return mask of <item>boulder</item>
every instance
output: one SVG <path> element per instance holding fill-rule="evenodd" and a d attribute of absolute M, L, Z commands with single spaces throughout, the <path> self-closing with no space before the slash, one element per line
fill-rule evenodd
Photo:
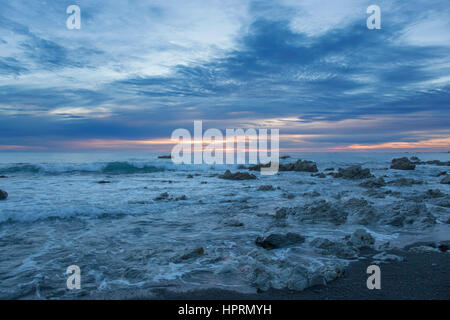
<path fill-rule="evenodd" d="M 368 168 L 364 169 L 360 166 L 362 165 L 356 165 L 345 168 L 340 168 L 338 169 L 338 173 L 334 175 L 335 178 L 356 179 L 361 179 L 372 178 L 373 176 Z"/>
<path fill-rule="evenodd" d="M 259 187 L 258 190 L 259 191 L 272 191 L 276 189 L 271 185 L 263 185 Z"/>
<path fill-rule="evenodd" d="M 286 235 L 280 234 L 271 234 L 265 237 L 257 237 L 255 244 L 264 248 L 268 250 L 273 249 L 279 248 L 302 243 L 305 241 L 304 237 L 298 234 L 294 233 L 287 233 Z"/>
<path fill-rule="evenodd" d="M 0 200 L 6 200 L 8 197 L 8 193 L 6 191 L 0 190 Z"/>
<path fill-rule="evenodd" d="M 415 164 L 410 161 L 407 157 L 403 157 L 401 158 L 396 158 L 392 160 L 390 167 L 391 169 L 404 170 L 414 170 L 415 168 Z"/>
<path fill-rule="evenodd" d="M 374 245 L 375 241 L 371 234 L 366 231 L 367 230 L 361 229 L 357 229 L 351 236 L 349 242 L 349 243 L 357 248 L 370 247 Z"/>
<path fill-rule="evenodd" d="M 342 242 L 334 242 L 324 238 L 319 238 L 312 239 L 310 246 L 317 249 L 321 254 L 328 255 L 333 255 L 339 258 L 346 259 L 352 259 L 357 258 L 359 252 L 357 249 Z"/>
<path fill-rule="evenodd" d="M 245 172 L 241 172 L 231 173 L 230 170 L 226 170 L 226 171 L 223 175 L 219 175 L 219 178 L 223 179 L 232 180 L 247 180 L 256 179 L 256 176 L 252 174 Z"/>
<path fill-rule="evenodd" d="M 316 163 L 312 161 L 304 160 L 300 160 L 300 159 L 293 163 L 282 165 L 280 163 L 279 170 L 280 171 L 290 171 L 309 172 L 318 172 L 318 169 Z"/>
<path fill-rule="evenodd" d="M 385 180 L 381 177 L 378 178 L 365 181 L 358 185 L 361 187 L 368 188 L 378 188 L 386 186 L 386 184 Z"/>

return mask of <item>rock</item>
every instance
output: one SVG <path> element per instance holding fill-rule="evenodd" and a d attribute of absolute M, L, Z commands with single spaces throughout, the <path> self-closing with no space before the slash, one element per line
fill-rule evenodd
<path fill-rule="evenodd" d="M 400 262 L 404 260 L 404 258 L 400 256 L 392 254 L 389 254 L 385 252 L 381 252 L 381 253 L 375 255 L 371 258 L 374 259 L 375 264 L 381 263 L 394 262 Z"/>
<path fill-rule="evenodd" d="M 8 177 L 4 175 L 0 175 L 0 179 L 3 179 L 8 178 Z"/>
<path fill-rule="evenodd" d="M 295 197 L 295 195 L 291 193 L 286 193 L 288 194 L 283 194 L 283 198 L 284 197 L 288 199 L 294 199 Z"/>
<path fill-rule="evenodd" d="M 420 202 L 405 202 L 400 201 L 390 205 L 383 216 L 381 216 L 380 223 L 385 223 L 394 226 L 398 227 L 402 227 L 406 225 L 413 225 L 419 227 L 428 227 L 432 226 L 436 223 L 436 219 L 428 210 L 425 204 Z"/>
<path fill-rule="evenodd" d="M 284 155 L 286 156 L 281 156 L 280 159 L 284 160 L 290 158 L 290 156 L 288 155 Z"/>
<path fill-rule="evenodd" d="M 163 156 L 158 156 L 158 159 L 171 159 L 171 155 L 161 155 Z"/>
<path fill-rule="evenodd" d="M 431 199 L 444 197 L 447 196 L 438 189 L 428 189 L 422 196 L 422 198 Z"/>
<path fill-rule="evenodd" d="M 408 158 L 404 157 L 400 158 L 397 158 L 392 160 L 390 168 L 392 169 L 403 170 L 414 170 L 415 168 L 415 164 L 412 163 Z"/>
<path fill-rule="evenodd" d="M 334 171 L 334 168 L 327 168 L 323 171 Z"/>
<path fill-rule="evenodd" d="M 370 233 L 363 229 L 357 229 L 351 236 L 349 241 L 354 247 L 358 248 L 369 247 L 373 247 L 373 246 L 375 242 L 374 238 L 372 237 Z"/>
<path fill-rule="evenodd" d="M 223 175 L 219 175 L 219 178 L 223 179 L 232 180 L 247 180 L 256 179 L 256 176 L 252 174 L 250 174 L 246 172 L 241 172 L 231 173 L 230 170 L 226 170 L 226 171 Z"/>
<path fill-rule="evenodd" d="M 378 177 L 380 178 L 365 181 L 358 185 L 361 187 L 368 188 L 378 188 L 386 186 L 386 184 L 385 180 L 381 177 Z"/>
<path fill-rule="evenodd" d="M 420 162 L 421 161 L 417 156 L 413 156 L 409 158 L 411 159 L 410 160 L 414 162 Z"/>
<path fill-rule="evenodd" d="M 272 191 L 276 189 L 271 185 L 263 185 L 261 186 L 256 190 L 261 191 Z"/>
<path fill-rule="evenodd" d="M 325 178 L 326 178 L 326 174 L 322 173 L 317 173 L 319 174 L 311 174 L 312 177 Z"/>
<path fill-rule="evenodd" d="M 111 183 L 111 181 L 103 180 L 99 180 L 101 181 L 97 181 L 97 183 L 102 184 L 107 184 Z"/>
<path fill-rule="evenodd" d="M 450 161 L 442 162 L 444 161 L 436 160 L 433 160 L 429 161 L 424 162 L 426 163 L 421 162 L 420 164 L 427 164 L 441 166 L 450 166 Z"/>
<path fill-rule="evenodd" d="M 447 175 L 447 172 L 445 171 L 443 171 L 439 173 L 435 176 L 438 177 Z"/>
<path fill-rule="evenodd" d="M 413 247 L 408 250 L 409 252 L 414 253 L 427 253 L 436 252 L 440 252 L 440 250 L 436 248 L 429 246 L 416 246 L 418 247 Z"/>
<path fill-rule="evenodd" d="M 352 259 L 357 258 L 359 251 L 355 248 L 344 243 L 340 242 L 333 242 L 327 239 L 318 237 L 312 240 L 310 244 L 311 247 L 318 249 L 321 254 L 329 255 L 333 255 L 339 258 L 346 259 Z"/>
<path fill-rule="evenodd" d="M 334 175 L 335 178 L 356 179 L 364 179 L 373 177 L 373 175 L 371 174 L 369 169 L 364 169 L 359 165 L 355 165 L 347 168 L 340 168 L 338 169 L 338 173 Z"/>
<path fill-rule="evenodd" d="M 0 200 L 6 200 L 8 197 L 8 193 L 6 191 L 0 190 Z"/>
<path fill-rule="evenodd" d="M 188 174 L 187 177 L 189 179 L 191 179 L 195 177 L 191 174 Z"/>
<path fill-rule="evenodd" d="M 305 241 L 305 238 L 298 234 L 294 233 L 287 233 L 286 235 L 278 234 L 271 234 L 265 237 L 259 237 L 256 239 L 255 244 L 264 248 L 268 250 L 273 249 L 279 248 L 302 243 Z"/>
<path fill-rule="evenodd" d="M 283 165 L 280 164 L 279 169 L 279 171 L 290 171 L 309 172 L 318 172 L 317 166 L 314 161 L 302 160 L 299 159 L 294 163 Z"/>
<path fill-rule="evenodd" d="M 230 218 L 231 219 L 226 219 L 222 221 L 223 225 L 233 227 L 240 227 L 245 225 L 240 221 L 236 219 Z"/>
<path fill-rule="evenodd" d="M 187 253 L 180 257 L 180 260 L 187 260 L 200 257 L 200 256 L 204 254 L 204 250 L 203 247 L 199 247 Z"/>
<path fill-rule="evenodd" d="M 352 198 L 344 203 L 345 210 L 349 213 L 348 218 L 349 223 L 359 224 L 366 225 L 375 223 L 377 220 L 377 215 L 375 210 L 373 206 L 366 200 L 362 198 L 358 199 L 359 198 Z"/>
<path fill-rule="evenodd" d="M 323 200 L 319 200 L 300 208 L 296 208 L 296 214 L 302 222 L 316 223 L 329 222 L 338 225 L 343 223 L 346 221 L 348 213 L 344 211 L 342 207 L 336 204 Z"/>
<path fill-rule="evenodd" d="M 442 184 L 450 184 L 450 175 L 446 175 L 440 182 Z"/>
<path fill-rule="evenodd" d="M 389 185 L 391 185 L 399 187 L 409 187 L 413 185 L 419 185 L 424 183 L 421 181 L 410 178 L 399 178 L 401 179 L 392 180 L 386 183 Z"/>
<path fill-rule="evenodd" d="M 187 199 L 186 195 L 182 195 L 182 196 L 175 198 L 175 201 L 183 201 L 187 200 Z"/>
<path fill-rule="evenodd" d="M 165 192 L 159 195 L 159 196 L 155 198 L 155 200 L 160 201 L 160 200 L 164 200 L 168 199 L 169 195 L 167 192 Z"/>

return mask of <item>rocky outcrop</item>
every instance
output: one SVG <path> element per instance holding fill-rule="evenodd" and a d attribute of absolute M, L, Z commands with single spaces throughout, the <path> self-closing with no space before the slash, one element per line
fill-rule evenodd
<path fill-rule="evenodd" d="M 359 165 L 355 165 L 345 168 L 340 168 L 338 169 L 338 173 L 334 174 L 335 179 L 336 178 L 353 179 L 361 179 L 372 178 L 373 176 L 370 172 L 370 170 L 366 168 L 364 169 Z"/>
<path fill-rule="evenodd" d="M 421 181 L 410 178 L 399 178 L 401 179 L 392 180 L 387 182 L 388 185 L 391 185 L 399 187 L 410 187 L 413 185 L 419 185 L 424 183 Z"/>
<path fill-rule="evenodd" d="M 436 223 L 436 219 L 428 210 L 425 204 L 420 202 L 396 202 L 398 203 L 391 204 L 387 210 L 384 215 L 380 216 L 380 224 L 385 223 L 397 227 L 402 227 L 406 226 L 411 225 L 418 227 L 428 227 L 432 226 Z"/>
<path fill-rule="evenodd" d="M 288 171 L 309 172 L 318 172 L 317 166 L 315 162 L 306 160 L 300 160 L 300 159 L 293 163 L 283 164 L 279 164 L 279 171 Z M 267 164 L 259 164 L 248 168 L 249 170 L 254 171 L 260 171 L 261 168 L 266 168 L 271 166 L 271 162 Z"/>
<path fill-rule="evenodd" d="M 8 193 L 6 191 L 0 190 L 0 200 L 6 200 L 8 197 Z"/>
<path fill-rule="evenodd" d="M 391 161 L 390 169 L 405 170 L 414 170 L 415 168 L 415 164 L 410 161 L 407 157 L 404 157 L 400 158 L 396 158 Z"/>
<path fill-rule="evenodd" d="M 304 237 L 298 234 L 294 233 L 287 233 L 286 235 L 280 234 L 271 234 L 265 237 L 259 237 L 255 240 L 255 244 L 269 250 L 288 246 L 301 243 L 305 241 Z"/>
<path fill-rule="evenodd" d="M 318 223 L 327 222 L 332 223 L 337 225 L 345 223 L 348 214 L 344 211 L 342 207 L 336 204 L 324 200 L 320 200 L 300 208 L 296 208 L 296 214 L 302 222 L 313 223 Z"/>
<path fill-rule="evenodd" d="M 261 186 L 256 190 L 261 191 L 272 191 L 276 189 L 271 185 L 263 185 Z"/>
<path fill-rule="evenodd" d="M 381 177 L 378 177 L 380 178 L 368 180 L 363 182 L 359 184 L 360 187 L 369 188 L 378 188 L 386 186 L 386 184 L 385 180 Z"/>
<path fill-rule="evenodd" d="M 256 176 L 252 174 L 245 172 L 241 172 L 231 173 L 230 170 L 226 170 L 226 171 L 223 175 L 219 175 L 219 178 L 229 180 L 247 180 L 256 179 Z"/>
<path fill-rule="evenodd" d="M 450 175 L 446 175 L 440 182 L 442 184 L 450 184 Z"/>
<path fill-rule="evenodd" d="M 329 240 L 325 238 L 318 237 L 311 241 L 310 246 L 316 249 L 320 254 L 327 255 L 333 255 L 339 258 L 346 259 L 354 259 L 358 257 L 359 250 L 342 242 L 334 242 Z"/>
<path fill-rule="evenodd" d="M 348 243 L 357 248 L 372 247 L 374 246 L 375 240 L 370 233 L 363 229 L 357 229 L 350 237 Z"/>

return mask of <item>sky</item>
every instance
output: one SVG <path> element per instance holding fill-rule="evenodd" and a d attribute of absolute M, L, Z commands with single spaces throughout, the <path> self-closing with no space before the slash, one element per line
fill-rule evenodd
<path fill-rule="evenodd" d="M 203 120 L 203 128 L 276 128 L 280 130 L 280 148 L 286 151 L 356 151 L 397 150 L 450 151 L 450 5 L 448 0 L 389 1 L 375 0 L 266 0 L 130 0 L 126 1 L 70 0 L 46 1 L 0 0 L 0 150 L 89 150 L 93 151 L 112 150 L 166 151 L 171 149 L 170 137 L 174 129 L 185 128 L 193 132 L 193 120 Z M 66 8 L 77 4 L 81 10 L 81 29 L 68 29 Z M 381 10 L 381 29 L 367 29 L 368 5 L 378 5 Z"/>

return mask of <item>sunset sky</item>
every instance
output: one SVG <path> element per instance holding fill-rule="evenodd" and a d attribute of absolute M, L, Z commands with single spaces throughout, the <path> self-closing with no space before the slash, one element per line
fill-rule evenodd
<path fill-rule="evenodd" d="M 0 150 L 119 150 L 170 151 L 172 130 L 179 128 L 193 129 L 193 120 L 202 120 L 204 128 L 280 128 L 280 149 L 298 151 L 450 150 L 450 6 L 448 1 L 312 0 L 251 1 L 243 0 L 208 0 L 48 1 L 0 0 Z M 373 3 L 381 7 L 381 30 L 370 30 L 366 27 L 367 7 Z M 81 30 L 68 30 L 66 8 L 73 3 L 81 7 Z"/>

